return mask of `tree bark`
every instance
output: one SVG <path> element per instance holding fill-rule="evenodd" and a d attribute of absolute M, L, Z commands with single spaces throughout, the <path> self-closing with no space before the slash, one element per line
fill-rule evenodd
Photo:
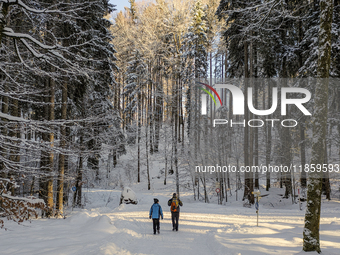
<path fill-rule="evenodd" d="M 65 156 L 64 152 L 63 152 L 59 154 L 59 163 L 58 161 L 59 174 L 57 184 L 57 199 L 56 204 L 57 216 L 59 216 L 63 215 L 63 195 L 65 166 Z M 68 82 L 66 79 L 62 87 L 62 98 L 61 119 L 66 121 L 67 117 L 67 90 Z M 66 148 L 66 125 L 64 124 L 63 123 L 60 129 L 60 146 L 61 150 L 65 150 Z"/>
<path fill-rule="evenodd" d="M 145 132 L 146 136 L 146 164 L 147 170 L 148 186 L 148 190 L 152 189 L 151 188 L 150 178 L 149 161 L 149 153 L 148 148 L 149 150 L 148 137 L 148 133 L 149 123 L 150 113 L 149 104 L 150 103 L 146 102 L 146 115 L 147 113 L 146 120 L 146 128 Z M 149 90 L 147 101 L 150 101 L 148 100 L 150 91 Z"/>
<path fill-rule="evenodd" d="M 311 164 L 322 164 L 324 161 L 324 155 L 326 143 L 327 116 L 328 110 L 328 82 L 330 66 L 331 48 L 331 32 L 333 9 L 333 0 L 320 0 L 320 18 L 319 41 L 319 50 L 317 76 L 318 79 L 315 91 L 314 105 L 314 111 L 312 119 L 313 127 L 312 153 Z M 305 224 L 303 232 L 303 250 L 308 252 L 311 251 L 315 251 L 321 253 L 319 234 L 321 203 L 321 183 L 322 173 L 315 172 L 310 174 L 310 180 L 308 185 L 307 198 L 307 206 L 305 216 Z"/>
<path fill-rule="evenodd" d="M 0 18 L 0 47 L 2 43 L 2 41 L 3 31 L 6 26 L 6 20 L 9 10 L 9 4 L 7 3 L 0 3 L 1 12 L 0 13 L 2 16 L 2 18 Z"/>
<path fill-rule="evenodd" d="M 138 93 L 137 111 L 137 181 L 138 183 L 141 181 L 140 174 L 140 151 L 141 129 L 141 108 L 141 95 L 139 94 Z"/>
<path fill-rule="evenodd" d="M 53 215 L 54 204 L 53 195 L 53 174 L 52 176 L 53 171 L 54 155 L 53 149 L 54 145 L 54 131 L 53 127 L 50 127 L 49 140 L 50 146 L 51 148 L 49 152 L 47 169 L 49 173 L 50 176 L 48 177 L 47 184 L 47 206 L 48 210 L 47 215 L 49 217 Z M 50 86 L 50 95 L 49 116 L 49 121 L 53 121 L 55 118 L 54 110 L 55 102 L 55 82 L 51 77 L 49 82 Z"/>
<path fill-rule="evenodd" d="M 247 123 L 249 119 L 248 110 L 247 100 L 248 102 L 248 84 L 249 80 L 248 61 L 248 43 L 244 41 L 244 78 L 245 76 L 244 83 L 245 87 L 244 88 L 244 92 L 245 98 L 244 102 L 245 106 L 244 118 L 245 122 L 244 135 L 244 166 L 249 166 L 249 158 L 250 160 L 249 153 L 249 147 L 251 143 L 249 141 L 249 128 L 247 124 Z M 245 176 L 245 183 L 244 194 L 243 199 L 247 199 L 250 204 L 254 204 L 254 196 L 252 195 L 253 187 L 253 178 L 252 173 L 247 173 L 246 171 Z"/>
<path fill-rule="evenodd" d="M 269 167 L 271 158 L 271 154 L 272 138 L 272 127 L 270 126 L 268 126 L 265 134 L 267 138 L 266 141 L 266 166 Z M 272 103 L 272 87 L 270 82 L 269 80 L 268 87 L 268 108 L 271 107 Z M 270 191 L 269 190 L 271 186 L 270 180 L 271 176 L 270 171 L 267 171 L 266 176 L 266 191 Z M 271 115 L 269 115 L 268 118 L 271 119 Z M 265 96 L 265 93 L 264 94 Z M 265 102 L 264 103 L 265 105 Z"/>
<path fill-rule="evenodd" d="M 306 171 L 305 173 L 304 167 L 306 163 L 306 159 L 305 140 L 305 119 L 306 118 L 302 117 L 300 123 L 300 149 L 301 161 L 301 165 L 303 168 L 301 172 L 300 182 L 301 184 L 301 188 L 306 188 L 307 186 Z"/>

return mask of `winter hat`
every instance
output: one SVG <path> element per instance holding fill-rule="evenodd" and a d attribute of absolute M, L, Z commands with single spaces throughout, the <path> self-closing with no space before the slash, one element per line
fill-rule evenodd
<path fill-rule="evenodd" d="M 176 193 L 173 193 L 173 196 L 174 198 L 178 196 L 177 195 Z"/>
<path fill-rule="evenodd" d="M 160 201 L 156 198 L 154 198 L 154 203 L 156 203 Z"/>

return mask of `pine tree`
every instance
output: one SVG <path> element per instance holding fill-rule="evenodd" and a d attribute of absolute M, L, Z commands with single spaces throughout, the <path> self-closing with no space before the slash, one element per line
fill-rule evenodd
<path fill-rule="evenodd" d="M 134 143 L 135 138 L 137 135 L 137 152 L 138 156 L 137 161 L 137 181 L 140 182 L 141 163 L 140 152 L 141 133 L 142 111 L 141 107 L 142 103 L 143 91 L 147 85 L 147 77 L 148 73 L 147 66 L 144 61 L 143 57 L 137 48 L 131 57 L 131 60 L 128 65 L 126 73 L 127 77 L 127 83 L 124 89 L 123 95 L 126 97 L 126 106 L 124 111 L 127 113 L 128 123 L 130 123 L 126 130 L 130 131 L 130 137 L 128 141 L 130 143 Z M 136 116 L 137 122 L 135 127 L 133 123 L 134 116 Z"/>
<path fill-rule="evenodd" d="M 330 69 L 331 51 L 331 33 L 333 10 L 333 0 L 320 0 L 320 17 L 319 40 L 318 50 L 319 50 L 318 60 L 317 77 L 318 79 L 315 92 L 315 105 L 312 122 L 313 124 L 313 136 L 311 164 L 323 164 L 326 140 L 327 119 L 328 107 L 328 81 Z M 322 173 L 314 172 L 310 173 L 307 196 L 307 207 L 305 215 L 305 225 L 303 233 L 303 251 L 316 251 L 321 254 L 319 234 L 321 207 L 321 183 Z"/>
<path fill-rule="evenodd" d="M 207 51 L 208 41 L 205 21 L 204 20 L 205 16 L 202 4 L 200 0 L 197 0 L 194 5 L 191 16 L 192 20 L 189 28 L 187 33 L 183 36 L 182 57 L 182 63 L 181 67 L 182 71 L 182 75 L 184 83 L 188 85 L 186 93 L 187 100 L 186 105 L 186 109 L 188 116 L 188 123 L 187 127 L 189 136 L 190 134 L 191 128 L 197 124 L 191 122 L 195 120 L 192 110 L 195 104 L 195 100 L 198 98 L 196 89 L 193 84 L 193 79 L 201 79 L 207 77 Z"/>
<path fill-rule="evenodd" d="M 34 193 L 38 179 L 40 196 L 47 202 L 49 217 L 55 208 L 54 191 L 58 190 L 56 208 L 59 215 L 63 215 L 64 189 L 65 181 L 69 181 L 77 175 L 77 195 L 81 194 L 83 164 L 83 157 L 93 159 L 97 168 L 97 160 L 101 150 L 101 144 L 105 142 L 115 151 L 119 153 L 125 152 L 122 144 L 124 137 L 120 129 L 121 121 L 110 100 L 114 97 L 111 88 L 115 86 L 114 74 L 117 70 L 115 65 L 114 48 L 111 42 L 113 38 L 109 30 L 111 23 L 103 17 L 113 10 L 113 6 L 106 1 L 89 1 L 81 4 L 76 1 L 60 2 L 51 5 L 51 1 L 36 1 L 27 5 L 25 3 L 1 1 L 0 6 L 0 53 L 0 95 L 3 101 L 1 124 L 1 145 L 0 166 L 1 176 L 13 175 L 16 180 L 31 181 L 30 195 Z M 82 152 L 77 174 L 68 170 L 68 157 L 78 157 L 78 151 Z M 59 175 L 56 179 L 56 163 L 57 159 Z M 80 134 L 80 140 L 86 140 L 78 143 L 76 134 Z M 16 96 L 11 99 L 7 97 L 8 93 Z M 52 184 L 57 181 L 57 189 Z M 25 121 L 29 123 L 23 129 Z"/>

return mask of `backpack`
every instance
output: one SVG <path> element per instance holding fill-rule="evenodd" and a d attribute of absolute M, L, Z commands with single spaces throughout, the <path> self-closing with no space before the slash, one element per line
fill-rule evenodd
<path fill-rule="evenodd" d="M 177 212 L 178 210 L 179 202 L 177 198 L 173 198 L 172 200 L 170 210 L 171 208 L 171 212 Z"/>

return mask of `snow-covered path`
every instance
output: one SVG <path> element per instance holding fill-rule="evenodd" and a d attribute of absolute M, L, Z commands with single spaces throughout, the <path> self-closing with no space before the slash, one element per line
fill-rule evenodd
<path fill-rule="evenodd" d="M 131 245 L 125 246 L 125 249 L 133 254 L 243 254 L 295 254 L 302 249 L 302 240 L 303 214 L 300 212 L 273 210 L 268 213 L 263 213 L 260 217 L 260 226 L 256 227 L 256 217 L 253 209 L 237 208 L 222 209 L 218 206 L 212 205 L 202 211 L 202 204 L 189 204 L 183 208 L 180 219 L 180 228 L 179 232 L 172 232 L 170 213 L 165 214 L 165 220 L 161 222 L 161 234 L 156 236 L 152 235 L 152 227 L 146 211 L 134 211 L 128 212 L 130 208 L 121 213 L 112 213 L 113 224 L 123 231 L 124 239 L 129 239 L 128 243 L 137 245 Z M 321 232 L 323 250 L 325 254 L 340 254 L 340 219 L 332 217 L 324 217 L 322 220 L 322 228 L 327 229 Z M 214 211 L 215 213 L 208 213 L 208 211 Z M 214 210 L 210 207 L 216 207 Z"/>
<path fill-rule="evenodd" d="M 216 242 L 211 228 L 221 224 L 212 223 L 208 223 L 209 218 L 203 217 L 207 215 L 197 215 L 193 213 L 182 213 L 180 220 L 179 232 L 173 232 L 170 217 L 170 213 L 166 212 L 165 215 L 165 220 L 161 221 L 161 231 L 160 235 L 153 235 L 151 220 L 147 219 L 147 213 L 140 211 L 136 212 L 117 214 L 113 217 L 113 224 L 122 232 L 120 238 L 126 241 L 125 249 L 129 251 L 132 254 L 225 254 L 223 246 Z"/>
<path fill-rule="evenodd" d="M 302 233 L 304 212 L 294 209 L 270 209 L 262 208 L 260 216 L 260 226 L 256 227 L 256 216 L 254 208 L 244 208 L 238 203 L 234 203 L 224 206 L 200 203 L 189 201 L 189 196 L 182 195 L 184 204 L 181 213 L 179 231 L 173 233 L 172 229 L 169 209 L 166 203 L 170 194 L 146 192 L 139 194 L 140 200 L 139 205 L 124 205 L 117 207 L 120 191 L 90 190 L 87 195 L 87 204 L 86 209 L 74 211 L 65 219 L 41 219 L 19 226 L 12 223 L 7 223 L 8 231 L 0 230 L 0 254 L 20 254 L 24 255 L 37 254 L 63 254 L 67 255 L 108 254 L 143 254 L 168 255 L 215 254 L 245 255 L 280 254 L 286 255 L 299 253 L 302 248 Z M 324 254 L 340 254 L 340 204 L 334 201 L 323 204 L 321 225 L 321 246 Z M 161 235 L 152 235 L 152 222 L 148 217 L 149 209 L 155 196 L 160 200 L 165 216 L 161 224 Z"/>

